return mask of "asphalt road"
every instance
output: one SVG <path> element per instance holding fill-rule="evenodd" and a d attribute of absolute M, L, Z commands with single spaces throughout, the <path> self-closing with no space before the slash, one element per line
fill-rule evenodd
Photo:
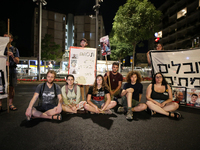
<path fill-rule="evenodd" d="M 44 149 L 53 150 L 96 150 L 113 150 L 124 150 L 128 149 L 139 150 L 200 150 L 200 109 L 185 107 L 180 107 L 178 111 L 182 114 L 184 118 L 178 121 L 169 118 L 158 114 L 152 117 L 147 114 L 146 112 L 134 113 L 135 119 L 131 121 L 126 121 L 124 114 L 118 114 L 114 112 L 112 115 L 70 114 L 62 113 L 63 119 L 62 121 L 56 121 L 40 119 L 36 119 L 28 122 L 25 119 L 25 111 L 34 93 L 37 84 L 19 83 L 16 89 L 15 104 L 18 109 L 17 111 L 8 113 L 6 111 L 0 113 L 0 150 L 8 150 L 12 149 L 21 150 L 46 150 Z M 143 83 L 144 87 L 144 93 L 142 98 L 142 102 L 145 102 L 145 93 L 148 83 Z M 6 100 L 3 100 L 4 110 L 6 107 Z M 65 83 L 58 83 L 62 86 Z"/>

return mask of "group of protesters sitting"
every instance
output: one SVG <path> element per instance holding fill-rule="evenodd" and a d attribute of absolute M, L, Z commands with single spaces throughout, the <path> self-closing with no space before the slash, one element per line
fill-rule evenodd
<path fill-rule="evenodd" d="M 79 85 L 74 83 L 75 79 L 73 75 L 69 74 L 66 78 L 66 84 L 61 89 L 59 85 L 54 83 L 56 75 L 55 71 L 49 70 L 47 73 L 47 82 L 41 84 L 37 86 L 36 90 L 33 97 L 30 102 L 25 114 L 28 120 L 35 118 L 43 118 L 57 120 L 62 120 L 61 112 L 76 113 L 80 110 L 84 110 L 93 114 L 112 114 L 112 110 L 117 104 L 117 100 L 111 100 L 110 90 L 103 76 L 101 75 L 97 75 L 93 85 L 89 87 L 89 90 L 87 94 L 87 101 L 81 101 L 81 94 Z M 175 111 L 180 107 L 176 102 L 172 102 L 172 92 L 170 87 L 167 83 L 164 76 L 160 73 L 156 73 L 153 78 L 151 84 L 147 87 L 146 94 L 147 103 L 142 103 L 141 100 L 143 90 L 143 86 L 141 83 L 142 78 L 139 72 L 135 71 L 131 71 L 127 74 L 126 81 L 120 94 L 121 98 L 121 105 L 117 109 L 118 112 L 126 112 L 126 119 L 133 119 L 133 112 L 147 111 L 152 115 L 157 113 L 161 114 L 177 119 L 181 119 L 181 114 Z M 39 101 L 37 106 L 34 105 L 39 96 Z"/>

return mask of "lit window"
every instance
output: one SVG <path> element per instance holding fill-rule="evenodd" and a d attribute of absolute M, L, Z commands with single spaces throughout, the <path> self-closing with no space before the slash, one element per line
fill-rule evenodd
<path fill-rule="evenodd" d="M 183 9 L 177 13 L 177 19 L 178 19 L 186 15 L 187 11 L 187 7 Z"/>

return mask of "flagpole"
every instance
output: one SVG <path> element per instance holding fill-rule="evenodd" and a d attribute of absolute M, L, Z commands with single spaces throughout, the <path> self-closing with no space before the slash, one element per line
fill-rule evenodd
<path fill-rule="evenodd" d="M 11 43 L 10 42 L 10 34 L 9 36 L 10 32 L 9 34 L 10 30 L 10 20 L 8 17 L 8 33 L 9 41 L 7 45 L 7 59 L 8 63 L 7 70 L 8 78 L 7 82 L 8 80 L 7 85 L 7 111 L 9 114 L 9 76 L 10 78 L 9 69 L 9 64 L 10 66 L 9 61 L 9 55 L 8 55 Z"/>
<path fill-rule="evenodd" d="M 108 78 L 109 84 L 109 86 L 110 92 L 111 90 L 110 77 L 109 78 L 110 74 L 110 72 Z M 106 61 L 107 71 L 109 71 L 108 68 L 107 59 L 107 55 L 105 55 Z"/>

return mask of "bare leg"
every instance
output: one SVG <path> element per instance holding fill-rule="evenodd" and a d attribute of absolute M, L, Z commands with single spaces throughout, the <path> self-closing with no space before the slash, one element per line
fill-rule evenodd
<path fill-rule="evenodd" d="M 96 109 L 92 106 L 88 104 L 85 104 L 84 108 L 89 111 L 92 112 L 96 113 Z"/>
<path fill-rule="evenodd" d="M 128 92 L 126 95 L 127 100 L 127 104 L 129 108 L 132 107 L 132 93 Z"/>
<path fill-rule="evenodd" d="M 62 105 L 62 110 L 66 112 L 73 113 L 77 113 L 77 111 L 73 111 L 70 107 Z"/>
<path fill-rule="evenodd" d="M 140 103 L 140 104 L 132 108 L 132 111 L 135 112 L 140 112 L 146 109 L 147 109 L 147 105 L 143 103 Z"/>
<path fill-rule="evenodd" d="M 178 104 L 174 102 L 169 102 L 171 103 L 167 103 L 163 108 L 164 110 L 169 112 L 170 111 L 174 111 L 178 109 L 179 107 L 179 105 Z"/>
<path fill-rule="evenodd" d="M 41 118 L 48 119 L 52 119 L 52 116 L 56 114 L 57 114 L 61 113 L 56 111 L 57 110 L 56 107 L 47 111 L 43 113 L 39 111 L 37 111 L 33 106 L 32 110 L 32 114 L 34 118 Z M 55 116 L 54 119 L 57 119 L 57 116 Z"/>
<path fill-rule="evenodd" d="M 111 101 L 108 105 L 105 110 L 109 110 L 117 105 L 117 102 L 115 101 Z M 104 105 L 103 103 L 102 108 Z"/>
<path fill-rule="evenodd" d="M 165 111 L 164 109 L 150 101 L 147 101 L 146 103 L 149 108 L 154 111 L 164 115 L 169 116 L 169 112 Z"/>

